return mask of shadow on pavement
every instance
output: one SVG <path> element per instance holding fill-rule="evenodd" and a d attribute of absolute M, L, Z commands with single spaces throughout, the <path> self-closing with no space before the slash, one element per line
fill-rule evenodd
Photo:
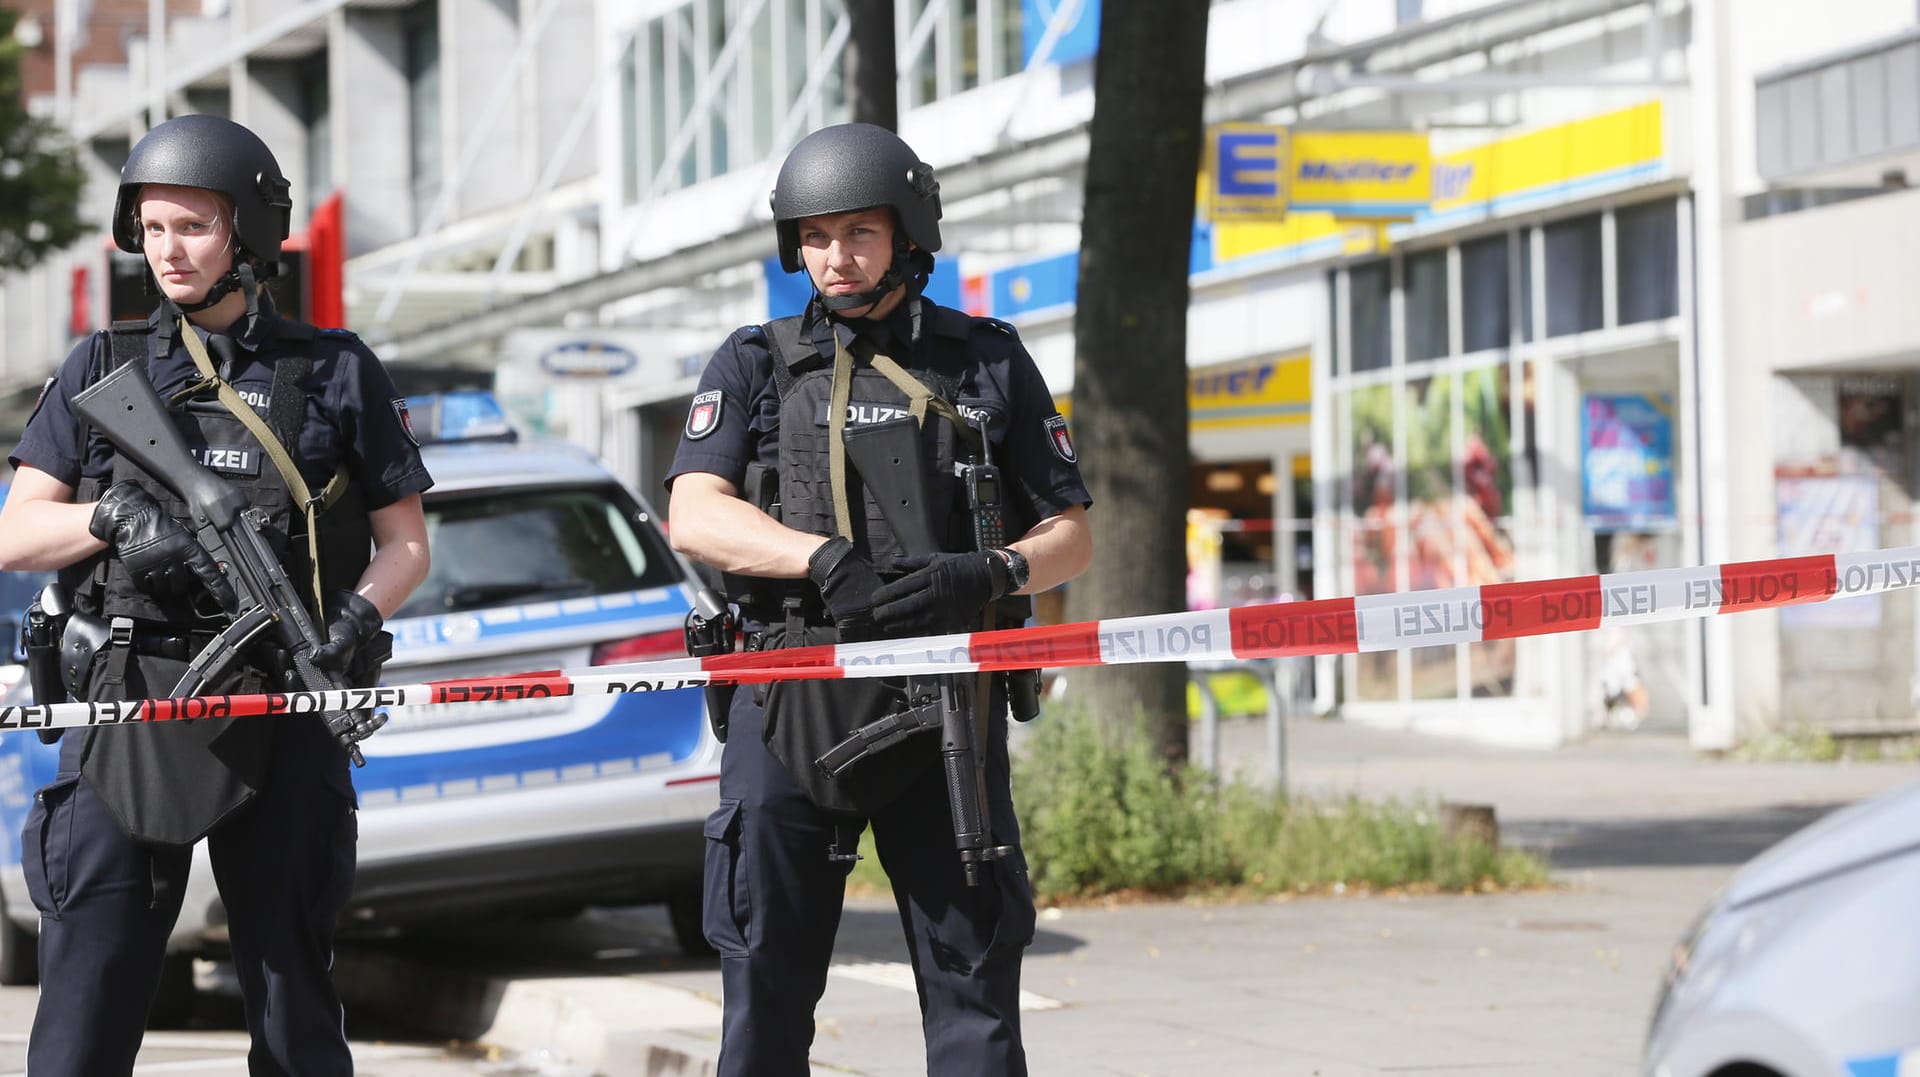
<path fill-rule="evenodd" d="M 1507 844 L 1544 853 L 1556 869 L 1631 867 L 1740 866 L 1779 841 L 1843 804 L 1781 806 L 1718 815 L 1677 818 L 1614 820 L 1523 821 L 1502 825 L 1502 838 Z"/>
<path fill-rule="evenodd" d="M 348 1008 L 351 1033 L 380 1032 L 383 1039 L 473 1038 L 492 1026 L 507 982 L 718 970 L 718 957 L 684 955 L 677 943 L 663 907 L 593 908 L 571 918 L 523 919 L 418 930 L 391 938 L 343 944 L 337 952 L 335 979 Z M 836 939 L 836 961 L 906 961 L 899 917 L 891 903 L 858 901 L 847 905 Z M 1029 953 L 1035 955 L 1069 953 L 1086 945 L 1078 935 L 1038 929 Z"/>

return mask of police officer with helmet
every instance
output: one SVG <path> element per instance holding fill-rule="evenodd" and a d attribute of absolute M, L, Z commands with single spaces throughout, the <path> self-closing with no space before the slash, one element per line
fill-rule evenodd
<path fill-rule="evenodd" d="M 19 471 L 0 517 L 0 569 L 56 569 L 69 606 L 60 673 L 74 698 L 101 701 L 169 696 L 189 662 L 231 618 L 232 584 L 189 532 L 186 506 L 75 415 L 72 399 L 115 368 L 140 362 L 198 460 L 239 488 L 268 519 L 267 536 L 325 638 L 312 660 L 360 685 L 373 684 L 391 641 L 381 626 L 425 576 L 429 561 L 420 494 L 430 486 L 401 398 L 381 363 L 357 337 L 280 317 L 261 283 L 273 274 L 290 219 L 289 187 L 268 147 L 246 127 L 218 117 L 190 114 L 159 124 L 134 146 L 122 171 L 111 228 L 120 249 L 144 256 L 160 301 L 152 316 L 81 340 L 47 385 L 9 462 Z M 253 1075 L 346 1075 L 353 1069 L 331 973 L 334 923 L 352 888 L 357 830 L 347 747 L 367 726 L 330 730 L 319 714 L 108 726 L 65 733 L 57 777 L 37 794 L 22 837 L 27 885 L 42 916 L 39 949 L 41 994 L 27 1053 L 35 1077 L 87 1077 L 131 1073 L 187 880 L 193 844 L 205 837 L 225 911 L 252 1044 L 248 1064 Z M 286 655 L 256 644 L 217 692 L 284 690 Z"/>
<path fill-rule="evenodd" d="M 1054 587 L 1083 571 L 1092 555 L 1086 492 L 1066 427 L 1037 368 L 1010 326 L 936 305 L 921 295 L 941 243 L 939 188 L 932 169 L 889 130 L 849 123 L 811 133 L 785 159 L 771 197 L 782 266 L 809 274 L 816 291 L 803 315 L 736 330 L 705 367 L 669 478 L 672 543 L 684 553 L 724 572 L 751 649 L 918 636 L 980 628 L 992 604 Z M 720 1074 L 804 1075 L 854 847 L 867 824 L 891 881 L 918 982 L 930 1075 L 1026 1073 L 1018 1010 L 1019 967 L 1034 926 L 1034 907 L 1008 785 L 1006 687 L 998 679 L 971 703 L 985 709 L 986 807 L 999 856 L 963 870 L 940 757 L 942 734 L 924 731 L 872 754 L 847 773 L 831 777 L 813 763 L 822 747 L 908 703 L 896 680 L 782 681 L 709 696 L 725 740 L 719 806 L 708 825 L 704 933 L 721 955 L 725 1012 Z M 985 545 L 972 527 L 968 474 L 985 460 L 998 467 L 1007 542 Z M 902 515 L 896 502 L 918 499 L 918 515 Z M 892 447 L 876 455 L 861 448 L 871 438 Z M 879 474 L 905 458 L 912 474 Z"/>

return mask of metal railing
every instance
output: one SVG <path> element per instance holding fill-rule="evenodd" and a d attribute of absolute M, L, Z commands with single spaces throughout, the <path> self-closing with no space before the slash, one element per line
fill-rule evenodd
<path fill-rule="evenodd" d="M 1265 772 L 1271 775 L 1275 792 L 1285 795 L 1288 789 L 1286 721 L 1311 705 L 1311 658 L 1281 658 L 1188 663 L 1189 676 L 1200 692 L 1199 744 L 1193 763 L 1218 777 L 1222 775 L 1221 762 L 1220 720 L 1223 710 L 1212 680 L 1220 673 L 1244 672 L 1258 678 L 1266 695 L 1266 729 Z"/>

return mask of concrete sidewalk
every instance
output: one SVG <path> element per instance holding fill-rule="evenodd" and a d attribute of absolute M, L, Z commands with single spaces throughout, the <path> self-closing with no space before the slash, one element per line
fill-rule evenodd
<path fill-rule="evenodd" d="M 1549 850 L 1564 887 L 1548 893 L 1485 896 L 1308 898 L 1245 906 L 1146 905 L 1045 911 L 1025 968 L 1026 1034 L 1034 1073 L 1125 1074 L 1631 1073 L 1669 946 L 1735 866 L 1826 811 L 1920 777 L 1920 765 L 1754 764 L 1701 759 L 1676 738 L 1625 737 L 1543 752 L 1507 751 L 1308 719 L 1291 726 L 1290 784 L 1297 793 L 1443 798 L 1495 805 L 1505 841 Z M 713 963 L 671 958 L 666 924 L 657 910 L 606 911 L 490 943 L 552 971 L 503 979 L 482 967 L 406 972 L 391 964 L 384 978 L 416 999 L 452 975 L 464 979 L 465 1019 L 483 1041 L 547 1065 L 609 1075 L 710 1073 L 717 1048 L 719 977 Z M 850 901 L 818 1020 L 815 1072 L 888 1076 L 926 1072 L 912 981 L 891 902 Z M 1260 722 L 1227 722 L 1223 727 L 1223 760 L 1264 759 Z"/>

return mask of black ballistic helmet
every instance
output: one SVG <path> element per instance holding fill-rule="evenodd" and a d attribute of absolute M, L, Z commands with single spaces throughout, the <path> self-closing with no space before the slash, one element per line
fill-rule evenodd
<path fill-rule="evenodd" d="M 900 232 L 926 253 L 938 251 L 941 245 L 939 185 L 932 170 L 897 134 L 876 125 L 852 123 L 823 128 L 801 139 L 784 161 L 770 196 L 781 261 L 787 273 L 803 269 L 796 221 L 802 218 L 890 206 L 896 213 Z"/>
<path fill-rule="evenodd" d="M 277 262 L 282 241 L 290 234 L 290 187 L 268 146 L 245 126 L 217 116 L 196 114 L 172 118 L 151 129 L 132 149 L 122 171 L 112 222 L 112 234 L 119 249 L 137 254 L 143 250 L 136 207 L 140 186 L 154 184 L 199 188 L 224 193 L 235 208 L 235 231 L 242 257 L 251 256 L 269 264 Z"/>

